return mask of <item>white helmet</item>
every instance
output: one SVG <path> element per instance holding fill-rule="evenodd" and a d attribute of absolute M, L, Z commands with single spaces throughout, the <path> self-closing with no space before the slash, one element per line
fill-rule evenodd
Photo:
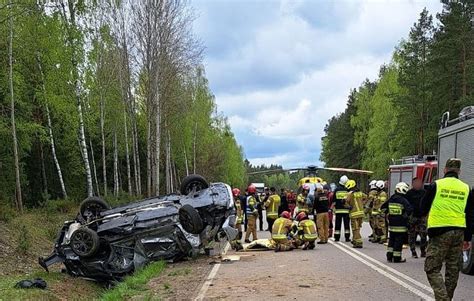
<path fill-rule="evenodd" d="M 370 189 L 376 189 L 376 186 L 377 180 L 372 180 L 369 184 Z"/>
<path fill-rule="evenodd" d="M 385 185 L 385 182 L 381 180 L 378 180 L 375 185 L 376 187 L 377 188 L 381 190 L 384 189 Z"/>
<path fill-rule="evenodd" d="M 409 189 L 409 185 L 408 184 L 404 182 L 401 182 L 397 184 L 396 183 L 395 192 L 401 194 L 405 194 L 407 193 Z"/>
<path fill-rule="evenodd" d="M 344 186 L 347 182 L 348 180 L 349 182 L 349 178 L 345 175 L 344 175 L 340 177 L 339 184 L 343 185 Z"/>

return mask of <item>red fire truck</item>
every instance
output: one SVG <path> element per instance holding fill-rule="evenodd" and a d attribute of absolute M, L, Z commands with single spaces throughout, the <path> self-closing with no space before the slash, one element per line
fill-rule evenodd
<path fill-rule="evenodd" d="M 426 186 L 428 185 L 437 179 L 438 173 L 438 163 L 437 156 L 432 155 L 428 156 L 417 156 L 405 157 L 398 160 L 394 160 L 393 164 L 389 166 L 389 174 L 390 174 L 388 186 L 388 191 L 390 195 L 394 193 L 395 185 L 400 182 L 405 182 L 411 185 L 412 179 L 416 177 L 422 179 Z"/>

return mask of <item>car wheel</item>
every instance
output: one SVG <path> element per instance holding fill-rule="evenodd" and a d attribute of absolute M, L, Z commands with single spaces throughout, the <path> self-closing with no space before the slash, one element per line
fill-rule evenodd
<path fill-rule="evenodd" d="M 86 258 L 95 255 L 99 247 L 100 242 L 98 234 L 94 231 L 88 228 L 80 228 L 73 232 L 70 241 L 70 246 L 73 252 L 80 257 Z"/>
<path fill-rule="evenodd" d="M 199 213 L 195 208 L 190 205 L 185 205 L 179 209 L 179 220 L 184 230 L 192 234 L 197 234 L 201 233 L 204 228 L 203 221 L 199 214 Z"/>
<path fill-rule="evenodd" d="M 474 254 L 473 249 L 474 245 L 472 246 L 470 250 L 466 251 L 463 251 L 463 256 L 462 254 L 463 259 L 462 272 L 469 275 L 474 275 Z M 474 238 L 472 242 L 474 244 Z"/>
<path fill-rule="evenodd" d="M 99 217 L 100 213 L 103 211 L 110 209 L 110 207 L 105 201 L 98 197 L 89 197 L 84 200 L 80 205 L 80 214 L 83 219 L 87 221 Z"/>
<path fill-rule="evenodd" d="M 194 174 L 188 176 L 184 178 L 180 187 L 180 190 L 181 194 L 186 195 L 194 191 L 198 191 L 204 189 L 209 188 L 209 184 L 205 178 L 199 175 Z"/>

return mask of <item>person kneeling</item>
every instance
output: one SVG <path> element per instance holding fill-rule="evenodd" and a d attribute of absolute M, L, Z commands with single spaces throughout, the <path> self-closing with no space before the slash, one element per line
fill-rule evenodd
<path fill-rule="evenodd" d="M 295 238 L 297 246 L 302 246 L 303 250 L 311 249 L 315 249 L 315 242 L 318 238 L 317 233 L 317 229 L 316 225 L 314 221 L 309 219 L 307 214 L 304 212 L 300 212 L 296 218 L 297 223 L 294 227 Z"/>
<path fill-rule="evenodd" d="M 289 251 L 295 248 L 293 243 L 288 237 L 291 230 L 292 225 L 291 216 L 288 211 L 283 211 L 278 219 L 277 218 L 273 224 L 272 229 L 272 234 L 271 239 L 275 242 L 276 246 L 275 248 L 275 252 L 284 251 Z"/>

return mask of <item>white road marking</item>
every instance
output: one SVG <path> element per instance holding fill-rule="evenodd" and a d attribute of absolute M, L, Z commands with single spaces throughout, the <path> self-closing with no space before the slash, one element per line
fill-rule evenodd
<path fill-rule="evenodd" d="M 420 297 L 424 300 L 429 301 L 434 301 L 435 299 L 416 288 L 412 286 L 391 274 L 379 267 L 371 263 L 359 256 L 352 252 L 341 246 L 337 243 L 330 241 L 328 242 L 343 252 L 347 254 L 357 260 L 386 277 L 403 287 L 407 289 L 411 292 Z"/>
<path fill-rule="evenodd" d="M 364 253 L 352 248 L 349 246 L 345 244 L 339 244 L 344 247 L 355 253 L 380 266 L 384 269 L 416 285 L 421 288 L 430 293 L 433 293 L 432 288 L 418 281 L 395 269 L 390 267 L 375 259 L 365 254 Z"/>
<path fill-rule="evenodd" d="M 204 300 L 206 294 L 221 265 L 221 263 L 216 263 L 218 264 L 215 264 L 208 276 L 206 280 L 200 290 L 198 296 L 193 300 L 198 301 Z M 230 243 L 227 243 L 224 248 L 223 255 L 225 255 L 229 249 L 230 247 Z"/>

